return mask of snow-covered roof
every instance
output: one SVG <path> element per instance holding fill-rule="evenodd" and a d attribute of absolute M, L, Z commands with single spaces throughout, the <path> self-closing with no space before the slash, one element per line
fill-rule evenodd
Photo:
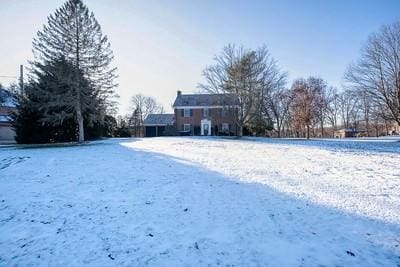
<path fill-rule="evenodd" d="M 11 117 L 6 115 L 0 115 L 0 123 L 6 123 L 11 121 Z"/>
<path fill-rule="evenodd" d="M 174 114 L 149 114 L 144 121 L 144 125 L 147 126 L 160 125 L 158 126 L 172 125 L 174 120 Z"/>
<path fill-rule="evenodd" d="M 0 106 L 7 107 L 15 107 L 16 105 L 15 101 L 12 96 L 10 92 L 4 89 L 0 89 Z"/>

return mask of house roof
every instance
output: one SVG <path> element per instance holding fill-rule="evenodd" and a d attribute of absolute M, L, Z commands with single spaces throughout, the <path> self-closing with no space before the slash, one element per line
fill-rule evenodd
<path fill-rule="evenodd" d="M 194 107 L 215 106 L 235 106 L 239 104 L 238 98 L 233 94 L 178 94 L 174 103 L 173 107 Z"/>
<path fill-rule="evenodd" d="M 4 89 L 0 89 L 0 106 L 5 107 L 14 107 L 16 106 L 15 101 L 12 96 L 12 94 L 8 91 Z"/>
<path fill-rule="evenodd" d="M 149 114 L 144 121 L 144 125 L 147 126 L 159 126 L 172 125 L 174 121 L 174 114 Z"/>
<path fill-rule="evenodd" d="M 9 116 L 4 115 L 0 115 L 0 123 L 6 123 L 11 122 L 12 118 Z"/>
<path fill-rule="evenodd" d="M 361 132 L 365 132 L 365 130 L 363 130 L 352 128 L 346 128 L 338 130 L 338 132 L 349 132 L 354 133 Z"/>

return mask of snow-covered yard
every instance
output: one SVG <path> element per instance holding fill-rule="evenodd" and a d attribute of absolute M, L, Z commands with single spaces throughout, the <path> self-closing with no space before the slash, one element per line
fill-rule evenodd
<path fill-rule="evenodd" d="M 127 265 L 132 266 L 387 266 L 400 266 L 400 143 L 394 140 L 380 141 L 320 141 L 249 139 L 241 140 L 189 138 L 122 139 L 100 141 L 81 146 L 50 148 L 0 148 L 0 266 L 27 265 L 77 265 L 88 264 L 94 266 Z"/>

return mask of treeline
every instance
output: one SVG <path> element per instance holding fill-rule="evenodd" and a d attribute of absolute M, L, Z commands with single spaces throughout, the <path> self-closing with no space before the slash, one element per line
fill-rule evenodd
<path fill-rule="evenodd" d="M 229 45 L 223 49 L 222 53 L 214 58 L 214 64 L 206 67 L 202 74 L 206 81 L 198 86 L 205 92 L 218 93 L 233 93 L 239 98 L 239 110 L 236 120 L 237 125 L 242 129 L 241 134 L 245 133 L 262 136 L 269 135 L 280 137 L 333 137 L 336 130 L 343 128 L 351 128 L 364 130 L 366 136 L 375 136 L 391 134 L 395 131 L 391 128 L 400 125 L 400 21 L 387 26 L 383 26 L 381 30 L 370 37 L 362 50 L 361 58 L 349 67 L 345 75 L 346 86 L 341 90 L 329 86 L 325 80 L 319 77 L 298 78 L 289 87 L 287 83 L 287 73 L 281 70 L 276 61 L 265 46 L 255 50 Z"/>
<path fill-rule="evenodd" d="M 144 136 L 144 121 L 149 114 L 155 113 L 159 114 L 164 113 L 164 109 L 162 105 L 157 102 L 154 98 L 149 96 L 145 96 L 141 94 L 135 94 L 131 99 L 131 104 L 130 106 L 131 114 L 123 118 L 128 126 L 130 130 L 131 136 L 140 137 Z"/>

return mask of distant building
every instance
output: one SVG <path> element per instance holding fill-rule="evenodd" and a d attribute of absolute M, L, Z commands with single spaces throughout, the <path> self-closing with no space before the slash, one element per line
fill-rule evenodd
<path fill-rule="evenodd" d="M 11 95 L 12 94 L 7 91 L 8 90 L 0 89 L 0 99 L 3 100 L 0 104 L 0 142 L 7 141 L 14 141 L 15 136 L 15 132 L 11 124 L 11 114 L 16 111 L 15 103 Z"/>
<path fill-rule="evenodd" d="M 149 114 L 144 121 L 144 125 L 145 131 L 144 136 L 147 137 L 154 137 L 161 136 L 169 135 L 173 134 L 168 131 L 168 129 L 172 130 L 174 124 L 175 118 L 174 114 Z"/>
<path fill-rule="evenodd" d="M 341 129 L 334 132 L 334 137 L 337 138 L 351 138 L 365 136 L 366 132 L 365 130 L 360 130 L 352 128 L 347 128 L 345 129 Z"/>
<path fill-rule="evenodd" d="M 183 94 L 178 90 L 176 99 L 173 105 L 177 130 L 180 135 L 201 135 L 205 136 L 210 135 L 238 135 L 238 128 L 235 122 L 235 117 L 237 114 L 239 106 L 239 101 L 237 97 L 232 94 Z"/>
<path fill-rule="evenodd" d="M 392 122 L 388 127 L 388 134 L 391 135 L 400 135 L 400 125 L 396 122 Z"/>

